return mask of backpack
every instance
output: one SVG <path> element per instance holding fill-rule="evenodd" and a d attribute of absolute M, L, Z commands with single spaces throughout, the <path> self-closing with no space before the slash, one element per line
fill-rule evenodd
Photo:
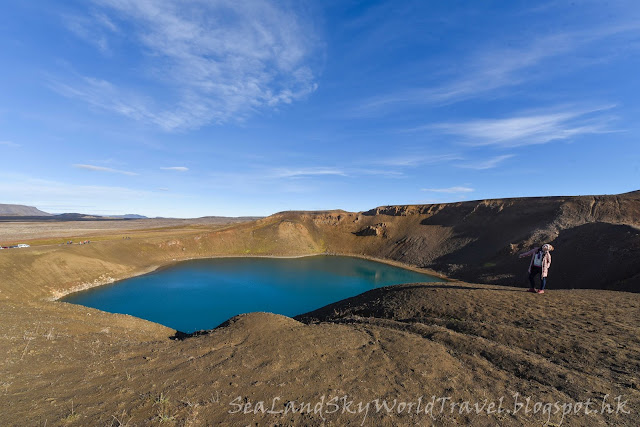
<path fill-rule="evenodd" d="M 538 250 L 538 252 L 536 252 L 533 258 L 533 266 L 538 267 L 542 267 L 542 263 L 543 257 L 544 255 L 542 250 Z"/>

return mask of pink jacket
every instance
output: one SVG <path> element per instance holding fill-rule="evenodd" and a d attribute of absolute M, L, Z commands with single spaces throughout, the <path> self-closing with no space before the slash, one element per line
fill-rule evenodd
<path fill-rule="evenodd" d="M 549 268 L 551 264 L 551 256 L 550 252 L 545 252 L 543 256 L 542 263 L 542 277 L 547 277 Z M 541 248 L 537 247 L 518 256 L 521 258 L 532 255 L 528 271 L 530 274 L 533 263 L 535 253 Z"/>

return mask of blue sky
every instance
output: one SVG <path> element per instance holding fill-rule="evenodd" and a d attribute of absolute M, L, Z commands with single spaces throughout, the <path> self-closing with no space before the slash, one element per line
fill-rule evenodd
<path fill-rule="evenodd" d="M 24 2 L 2 1 L 0 25 L 0 203 L 32 204 L 46 211 L 109 214 L 137 213 L 149 216 L 265 215 L 284 210 L 344 209 L 356 212 L 387 204 L 413 204 L 510 197 L 620 193 L 640 189 L 640 4 L 636 1 L 479 1 L 341 1 L 85 0 L 58 2 L 35 0 Z"/>

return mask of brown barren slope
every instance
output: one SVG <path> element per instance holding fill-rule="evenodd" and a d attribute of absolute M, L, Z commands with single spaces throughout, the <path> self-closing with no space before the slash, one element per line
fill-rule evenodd
<path fill-rule="evenodd" d="M 109 239 L 82 246 L 39 246 L 0 252 L 0 347 L 4 356 L 0 363 L 1 425 L 246 425 L 253 422 L 263 425 L 539 425 L 547 421 L 557 425 L 639 425 L 640 294 L 597 290 L 555 290 L 561 286 L 638 290 L 638 197 L 637 193 L 617 196 L 494 200 L 455 204 L 380 208 L 366 213 L 328 212 L 290 212 L 225 228 L 176 229 L 172 234 L 141 232 L 130 239 Z M 265 313 L 243 315 L 214 330 L 181 340 L 168 339 L 177 332 L 139 319 L 50 300 L 71 291 L 138 274 L 180 259 L 226 255 L 302 255 L 328 252 L 370 256 L 438 270 L 463 279 L 477 274 L 477 281 L 521 286 L 526 263 L 514 254 L 539 241 L 552 241 L 555 246 L 549 293 L 539 297 L 514 287 L 450 282 L 398 286 L 375 290 L 293 319 Z M 562 418 L 562 413 L 542 413 L 543 403 L 590 405 Z M 479 413 L 466 411 L 464 404 L 502 403 L 502 413 L 485 406 Z M 527 397 L 540 404 L 537 412 L 512 409 Z M 423 412 L 432 396 L 443 399 L 447 405 Z M 376 411 L 374 400 L 396 407 Z M 312 403 L 310 410 L 299 412 L 300 402 Z M 268 410 L 274 404 L 275 414 L 259 410 L 261 400 Z M 601 413 L 603 403 L 612 405 L 613 413 Z M 625 404 L 615 413 L 617 395 Z M 312 410 L 322 401 L 323 413 Z M 289 401 L 289 413 L 280 413 Z"/>

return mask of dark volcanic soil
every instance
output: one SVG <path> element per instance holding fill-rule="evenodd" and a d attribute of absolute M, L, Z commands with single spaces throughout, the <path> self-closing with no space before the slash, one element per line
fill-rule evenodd
<path fill-rule="evenodd" d="M 382 425 L 542 425 L 546 421 L 569 426 L 608 425 L 636 426 L 640 421 L 640 331 L 640 295 L 602 291 L 557 291 L 541 296 L 513 288 L 445 282 L 432 284 L 403 285 L 375 290 L 293 319 L 267 313 L 242 314 L 210 333 L 181 340 L 170 340 L 171 330 L 126 316 L 113 315 L 64 303 L 2 304 L 2 331 L 0 346 L 6 350 L 0 369 L 0 410 L 5 425 L 249 425 Z M 584 410 L 572 414 L 532 412 L 534 403 L 567 405 L 586 404 L 595 412 L 585 415 Z M 501 413 L 469 412 L 453 406 L 486 402 L 503 403 Z M 626 403 L 617 414 L 601 414 L 602 403 L 615 405 L 617 395 Z M 374 410 L 375 402 L 403 403 L 404 411 Z M 323 413 L 299 413 L 299 405 L 303 403 L 322 403 Z M 447 404 L 424 414 L 424 404 L 434 397 Z M 513 409 L 528 397 L 531 411 Z M 405 404 L 422 402 L 422 409 L 407 411 Z M 370 404 L 368 414 L 356 410 L 359 402 Z M 298 413 L 283 413 L 287 401 Z M 33 323 L 21 326 L 20 321 L 26 314 Z M 276 413 L 263 413 L 259 401 Z"/>

